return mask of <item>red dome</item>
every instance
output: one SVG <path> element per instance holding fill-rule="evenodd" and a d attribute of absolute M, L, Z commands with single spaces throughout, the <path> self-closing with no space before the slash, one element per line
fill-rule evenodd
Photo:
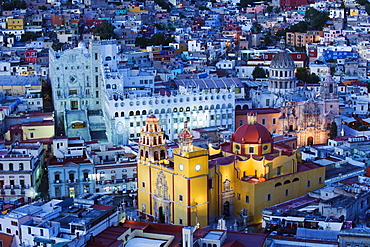
<path fill-rule="evenodd" d="M 243 143 L 270 143 L 273 141 L 271 135 L 267 129 L 267 128 L 262 125 L 261 125 L 257 123 L 253 124 L 245 124 L 241 126 L 238 128 L 233 136 L 233 140 L 234 142 Z"/>

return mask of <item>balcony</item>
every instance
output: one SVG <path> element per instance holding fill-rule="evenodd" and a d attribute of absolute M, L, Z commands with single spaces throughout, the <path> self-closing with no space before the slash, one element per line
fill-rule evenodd
<path fill-rule="evenodd" d="M 83 178 L 82 181 L 84 183 L 89 183 L 90 182 L 90 178 Z"/>
<path fill-rule="evenodd" d="M 62 181 L 60 180 L 54 180 L 54 183 L 57 184 L 62 183 Z"/>
<path fill-rule="evenodd" d="M 67 180 L 67 184 L 74 184 L 78 182 L 78 179 L 71 179 L 73 180 L 69 179 Z"/>

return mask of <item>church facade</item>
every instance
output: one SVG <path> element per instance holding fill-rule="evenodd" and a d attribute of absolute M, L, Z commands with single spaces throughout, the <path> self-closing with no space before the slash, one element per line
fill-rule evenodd
<path fill-rule="evenodd" d="M 260 88 L 251 92 L 251 96 L 254 108 L 266 108 L 273 107 L 281 110 L 281 115 L 278 122 L 280 126 L 276 129 L 276 133 L 286 135 L 296 135 L 298 138 L 298 146 L 326 143 L 329 136 L 331 125 L 335 122 L 339 131 L 341 123 L 339 111 L 338 86 L 329 72 L 326 77 L 320 84 L 320 88 L 319 92 L 297 87 L 297 80 L 295 76 L 295 66 L 292 58 L 285 49 L 281 49 L 272 59 L 269 71 L 268 88 Z"/>
<path fill-rule="evenodd" d="M 256 122 L 256 116 L 252 113 L 248 118 L 248 123 L 238 128 L 228 143 L 221 144 L 216 148 L 203 149 L 192 145 L 193 137 L 190 133 L 185 122 L 185 128 L 179 135 L 179 148 L 175 150 L 173 159 L 169 159 L 166 154 L 166 145 L 163 141 L 163 132 L 159 125 L 159 121 L 153 114 L 147 118 L 145 127 L 143 128 L 139 146 L 138 177 L 138 209 L 142 217 L 158 222 L 185 225 L 194 225 L 199 224 L 204 227 L 222 216 L 228 217 L 233 216 L 244 218 L 251 223 L 261 222 L 261 212 L 263 208 L 304 195 L 308 192 L 320 188 L 324 185 L 325 167 L 302 161 L 298 151 L 283 144 L 275 143 L 273 138 L 266 128 Z"/>

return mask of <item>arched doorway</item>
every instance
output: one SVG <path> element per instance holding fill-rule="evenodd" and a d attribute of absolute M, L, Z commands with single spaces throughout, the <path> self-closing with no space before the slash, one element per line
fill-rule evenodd
<path fill-rule="evenodd" d="M 226 201 L 223 206 L 223 213 L 225 216 L 229 216 L 230 214 L 230 203 L 227 201 Z"/>
<path fill-rule="evenodd" d="M 165 223 L 165 214 L 164 209 L 161 205 L 159 208 L 159 223 Z"/>
<path fill-rule="evenodd" d="M 307 145 L 312 146 L 313 144 L 313 137 L 311 136 L 307 138 Z"/>
<path fill-rule="evenodd" d="M 239 106 L 238 104 L 235 109 L 238 110 L 242 109 L 241 108 L 240 104 Z"/>

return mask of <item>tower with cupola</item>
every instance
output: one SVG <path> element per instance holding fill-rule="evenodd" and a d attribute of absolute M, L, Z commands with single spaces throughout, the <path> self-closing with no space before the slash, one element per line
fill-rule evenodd
<path fill-rule="evenodd" d="M 175 200 L 174 215 L 175 219 L 174 223 L 180 219 L 183 219 L 183 224 L 188 225 L 194 225 L 198 223 L 202 226 L 208 225 L 208 213 L 209 203 L 207 193 L 208 195 L 208 175 L 209 171 L 208 164 L 208 150 L 193 145 L 193 136 L 187 128 L 187 121 L 184 124 L 184 129 L 178 136 L 179 148 L 174 151 L 174 170 L 177 174 L 176 179 L 176 183 L 174 189 Z"/>
<path fill-rule="evenodd" d="M 162 162 L 167 158 L 167 148 L 166 143 L 164 139 L 164 133 L 160 127 L 158 119 L 152 114 L 146 118 L 145 126 L 142 128 L 141 137 L 139 142 L 139 146 L 140 160 L 147 162 L 157 162 L 155 163 Z"/>

